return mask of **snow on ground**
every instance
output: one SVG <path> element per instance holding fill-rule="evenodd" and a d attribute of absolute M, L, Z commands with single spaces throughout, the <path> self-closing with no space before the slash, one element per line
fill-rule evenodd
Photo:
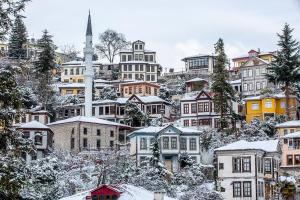
<path fill-rule="evenodd" d="M 121 197 L 117 200 L 153 200 L 154 198 L 154 193 L 147 190 L 143 188 L 134 186 L 132 185 L 125 185 L 125 184 L 120 186 L 125 192 L 121 194 Z M 84 200 L 87 198 L 85 197 L 89 195 L 90 190 L 88 191 L 81 192 L 72 196 L 66 197 L 59 200 Z M 174 200 L 176 199 L 172 198 L 165 196 L 164 200 Z"/>

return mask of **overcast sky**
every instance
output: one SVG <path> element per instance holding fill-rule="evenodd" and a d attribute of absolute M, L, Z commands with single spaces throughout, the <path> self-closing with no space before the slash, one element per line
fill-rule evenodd
<path fill-rule="evenodd" d="M 103 32 L 109 28 L 125 34 L 126 38 L 130 41 L 141 40 L 145 41 L 147 49 L 155 50 L 157 54 L 157 61 L 165 68 L 174 68 L 180 71 L 185 64 L 180 60 L 184 57 L 200 53 L 213 54 L 213 45 L 220 37 L 224 39 L 227 56 L 231 58 L 245 54 L 251 49 L 259 48 L 263 51 L 271 51 L 276 49 L 277 38 L 276 33 L 280 31 L 285 22 L 289 23 L 295 30 L 293 35 L 300 41 L 300 0 L 204 0 L 85 0 L 32 0 L 28 5 L 24 14 L 29 36 L 40 37 L 42 29 L 47 29 L 54 37 L 54 41 L 57 46 L 62 46 L 66 44 L 74 44 L 78 50 L 82 51 L 85 33 L 88 11 L 91 10 L 94 39 L 94 43 L 97 43 L 99 33 Z"/>

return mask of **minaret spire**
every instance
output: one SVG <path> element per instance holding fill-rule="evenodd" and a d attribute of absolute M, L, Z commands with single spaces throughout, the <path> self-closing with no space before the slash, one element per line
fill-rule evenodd
<path fill-rule="evenodd" d="M 93 68 L 92 58 L 94 54 L 94 50 L 92 40 L 92 33 L 91 16 L 89 11 L 88 20 L 86 34 L 86 41 L 84 50 L 85 64 L 85 71 L 84 75 L 85 79 L 85 116 L 90 117 L 92 117 L 92 95 L 93 79 L 94 73 L 92 68 Z"/>
<path fill-rule="evenodd" d="M 88 21 L 86 33 L 86 36 L 91 35 L 92 35 L 92 31 L 91 18 L 90 11 L 89 9 Z"/>

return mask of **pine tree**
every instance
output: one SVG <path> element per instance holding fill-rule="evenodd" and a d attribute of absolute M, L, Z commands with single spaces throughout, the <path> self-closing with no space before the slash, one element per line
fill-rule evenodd
<path fill-rule="evenodd" d="M 24 45 L 26 44 L 27 40 L 27 33 L 26 28 L 21 16 L 17 16 L 15 19 L 13 27 L 11 33 L 9 41 L 8 50 L 8 56 L 13 59 L 22 59 L 26 58 L 26 49 Z"/>
<path fill-rule="evenodd" d="M 214 93 L 214 98 L 213 100 L 216 112 L 220 113 L 220 129 L 223 130 L 223 129 L 228 127 L 228 114 L 231 110 L 231 102 L 230 102 L 234 95 L 234 91 L 232 87 L 229 83 L 229 74 L 227 69 L 226 68 L 227 61 L 227 57 L 225 53 L 223 40 L 219 39 L 217 43 L 215 45 L 215 52 L 217 55 L 215 59 L 215 63 L 213 73 L 213 79 L 212 90 Z"/>
<path fill-rule="evenodd" d="M 50 84 L 51 84 L 52 76 L 52 71 L 55 67 L 55 61 L 54 63 L 55 55 L 55 46 L 52 40 L 52 36 L 50 35 L 49 34 L 47 30 L 45 30 L 44 29 L 42 38 L 38 40 L 38 46 L 41 50 L 40 55 L 39 53 L 38 59 L 35 65 L 36 77 L 38 80 L 38 84 L 36 89 L 36 93 L 37 93 L 40 101 L 46 109 L 51 111 L 52 108 L 51 103 L 52 99 L 53 101 L 54 92 Z"/>
<path fill-rule="evenodd" d="M 0 138 L 0 199 L 18 199 L 20 190 L 26 181 L 27 180 L 28 170 L 21 156 L 24 153 L 31 153 L 33 149 L 30 141 L 26 139 L 22 138 L 22 134 L 13 127 L 13 123 L 14 119 L 19 118 L 21 114 L 20 110 L 23 106 L 22 104 L 23 100 L 22 96 L 23 93 L 20 88 L 17 84 L 15 78 L 15 74 L 13 70 L 10 66 L 0 69 Z"/>
<path fill-rule="evenodd" d="M 299 42 L 294 39 L 292 35 L 293 29 L 287 24 L 285 24 L 281 34 L 278 33 L 279 40 L 278 43 L 279 49 L 274 57 L 276 58 L 271 62 L 271 66 L 268 69 L 270 73 L 265 74 L 269 81 L 275 84 L 283 84 L 283 89 L 285 93 L 286 105 L 285 109 L 287 120 L 291 119 L 290 113 L 290 109 L 289 98 L 291 91 L 291 86 L 296 83 L 300 81 L 299 67 L 300 67 L 299 43 Z"/>
<path fill-rule="evenodd" d="M 157 139 L 156 137 L 152 147 L 152 157 L 150 159 L 150 164 L 155 167 L 156 167 L 160 166 L 158 165 L 160 161 L 160 155 L 159 144 L 157 140 Z"/>

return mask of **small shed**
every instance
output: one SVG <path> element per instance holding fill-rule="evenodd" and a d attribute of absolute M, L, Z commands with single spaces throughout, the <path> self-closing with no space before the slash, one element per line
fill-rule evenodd
<path fill-rule="evenodd" d="M 86 196 L 86 200 L 117 200 L 120 196 L 122 192 L 117 188 L 113 186 L 109 185 L 102 185 L 97 188 L 91 191 L 89 196 Z"/>

